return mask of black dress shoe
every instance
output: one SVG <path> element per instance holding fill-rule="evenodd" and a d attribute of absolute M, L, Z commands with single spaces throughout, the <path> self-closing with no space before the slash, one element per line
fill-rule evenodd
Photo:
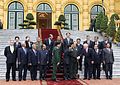
<path fill-rule="evenodd" d="M 89 77 L 88 80 L 91 80 Z"/>
<path fill-rule="evenodd" d="M 16 81 L 16 79 L 13 79 L 13 81 Z"/>
<path fill-rule="evenodd" d="M 8 79 L 5 81 L 8 82 L 10 80 Z"/>
<path fill-rule="evenodd" d="M 25 81 L 26 81 L 26 79 L 22 79 Z"/>
<path fill-rule="evenodd" d="M 83 78 L 83 80 L 86 80 L 88 78 Z"/>
<path fill-rule="evenodd" d="M 110 80 L 113 80 L 111 79 L 113 78 L 109 77 Z"/>
<path fill-rule="evenodd" d="M 21 79 L 18 80 L 21 81 Z"/>
<path fill-rule="evenodd" d="M 96 78 L 100 80 L 102 79 L 98 78 Z"/>

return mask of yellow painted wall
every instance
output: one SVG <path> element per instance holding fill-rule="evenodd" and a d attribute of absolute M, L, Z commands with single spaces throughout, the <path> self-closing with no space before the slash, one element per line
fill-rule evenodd
<path fill-rule="evenodd" d="M 64 10 L 65 6 L 69 4 L 73 4 L 77 6 L 79 10 L 79 27 L 81 31 L 89 28 L 90 22 L 90 12 L 91 8 L 95 5 L 102 5 L 102 1 L 101 3 L 102 0 L 0 0 L 0 18 L 3 23 L 4 29 L 7 29 L 7 20 L 8 6 L 11 2 L 16 1 L 21 2 L 19 3 L 23 4 L 24 8 L 24 19 L 26 16 L 28 12 L 29 14 L 29 12 L 33 14 L 36 22 L 36 9 L 38 5 L 42 3 L 46 3 L 50 5 L 52 9 L 52 28 L 55 28 L 54 23 L 56 21 L 57 21 L 60 14 L 64 14 Z M 114 13 L 116 13 L 120 15 L 120 0 L 104 0 L 104 4 L 103 5 L 105 9 L 106 13 L 108 16 L 109 17 Z"/>

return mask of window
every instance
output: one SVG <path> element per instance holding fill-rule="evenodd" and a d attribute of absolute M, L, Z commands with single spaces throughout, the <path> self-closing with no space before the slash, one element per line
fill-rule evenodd
<path fill-rule="evenodd" d="M 19 29 L 19 27 L 20 29 L 19 24 L 23 23 L 24 15 L 24 9 L 22 4 L 18 2 L 11 2 L 13 3 L 9 4 L 8 9 L 8 29 Z"/>
<path fill-rule="evenodd" d="M 64 10 L 64 14 L 66 19 L 66 23 L 69 25 L 66 27 L 72 30 L 78 30 L 79 28 L 79 11 L 77 7 L 78 6 L 72 5 L 74 4 L 70 4 L 66 6 Z"/>
<path fill-rule="evenodd" d="M 103 12 L 105 15 L 105 9 L 100 5 L 96 5 L 92 7 L 91 12 L 91 19 L 95 17 L 101 12 Z"/>

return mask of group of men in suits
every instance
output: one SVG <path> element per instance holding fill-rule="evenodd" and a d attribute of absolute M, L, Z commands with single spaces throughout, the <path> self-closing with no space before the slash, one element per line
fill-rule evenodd
<path fill-rule="evenodd" d="M 79 37 L 75 42 L 70 36 L 72 35 L 69 33 L 70 32 L 66 33 L 66 38 L 62 40 L 63 39 L 59 36 L 58 36 L 56 41 L 53 40 L 53 35 L 51 34 L 49 34 L 48 38 L 45 39 L 44 42 L 38 37 L 36 42 L 33 42 L 31 41 L 29 36 L 26 36 L 25 38 L 26 40 L 25 41 L 21 43 L 18 36 L 15 37 L 15 43 L 14 40 L 10 40 L 10 44 L 5 49 L 4 54 L 6 57 L 7 58 L 6 63 L 7 70 L 6 73 L 6 81 L 9 81 L 10 79 L 10 71 L 12 68 L 12 80 L 15 81 L 16 81 L 16 70 L 18 70 L 18 77 L 19 81 L 24 80 L 26 80 L 27 72 L 28 68 L 30 70 L 31 80 L 37 80 L 37 70 L 39 70 L 39 78 L 40 80 L 45 79 L 47 70 L 49 69 L 51 65 L 53 65 L 53 69 L 52 80 L 55 80 L 56 82 L 56 72 L 58 67 L 60 71 L 60 66 L 62 61 L 63 61 L 64 71 L 64 79 L 67 80 L 71 79 L 75 79 L 77 78 L 78 70 L 82 71 L 83 69 L 82 70 L 83 57 L 84 59 L 84 79 L 88 79 L 89 80 L 92 78 L 96 79 L 100 79 L 101 64 L 103 63 L 104 68 L 107 80 L 108 79 L 112 79 L 112 67 L 114 60 L 113 50 L 111 49 L 112 45 L 112 44 L 108 39 L 108 37 L 105 37 L 104 41 L 100 42 L 99 39 L 99 37 L 95 36 L 94 39 L 94 41 L 90 40 L 90 36 L 88 34 L 86 37 L 86 41 L 83 42 L 83 44 L 81 44 L 81 40 Z"/>

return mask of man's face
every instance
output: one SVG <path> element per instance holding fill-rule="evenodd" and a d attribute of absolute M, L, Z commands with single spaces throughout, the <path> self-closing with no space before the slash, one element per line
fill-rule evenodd
<path fill-rule="evenodd" d="M 86 39 L 89 40 L 90 40 L 90 36 L 87 36 Z"/>
<path fill-rule="evenodd" d="M 50 38 L 51 39 L 53 39 L 53 35 L 51 33 Z"/>
<path fill-rule="evenodd" d="M 43 49 L 46 49 L 46 45 L 44 43 L 43 45 Z"/>
<path fill-rule="evenodd" d="M 96 45 L 95 44 L 94 49 L 98 49 L 98 46 Z"/>
<path fill-rule="evenodd" d="M 70 38 L 70 33 L 67 33 L 66 37 L 67 35 L 67 38 Z"/>
<path fill-rule="evenodd" d="M 88 48 L 88 44 L 85 44 L 83 45 L 84 49 Z"/>
<path fill-rule="evenodd" d="M 36 49 L 36 44 L 34 44 L 32 45 L 33 49 Z"/>
<path fill-rule="evenodd" d="M 18 42 L 19 40 L 19 38 L 16 38 L 15 41 Z"/>
<path fill-rule="evenodd" d="M 77 44 L 80 44 L 80 40 L 77 40 Z"/>
<path fill-rule="evenodd" d="M 39 43 L 41 41 L 40 37 L 38 37 L 37 40 Z"/>
<path fill-rule="evenodd" d="M 57 40 L 61 40 L 61 37 L 59 36 L 58 35 Z"/>
<path fill-rule="evenodd" d="M 110 44 L 109 43 L 105 46 L 108 48 L 110 48 Z"/>
<path fill-rule="evenodd" d="M 14 40 L 10 40 L 10 45 L 13 46 L 14 44 Z"/>

